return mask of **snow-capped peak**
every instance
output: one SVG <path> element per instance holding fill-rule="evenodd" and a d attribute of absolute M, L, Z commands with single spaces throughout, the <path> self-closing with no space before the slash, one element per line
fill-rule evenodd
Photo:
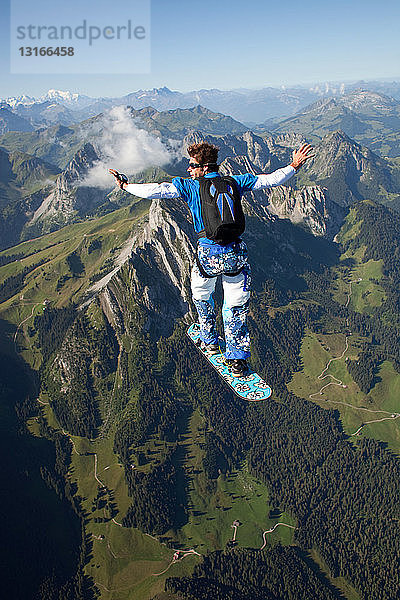
<path fill-rule="evenodd" d="M 32 96 L 23 95 L 16 97 L 5 98 L 3 101 L 13 108 L 19 105 L 28 106 L 37 103 L 52 101 L 62 105 L 71 109 L 79 109 L 84 107 L 93 102 L 93 99 L 87 96 L 76 93 L 73 93 L 69 91 L 65 91 L 50 89 L 47 93 L 38 98 L 30 97 Z"/>
<path fill-rule="evenodd" d="M 63 100 L 69 102 L 76 102 L 80 96 L 76 93 L 72 93 L 68 91 L 64 91 L 52 89 L 50 89 L 47 93 L 41 97 L 41 101 L 50 100 Z"/>
<path fill-rule="evenodd" d="M 39 100 L 41 102 L 52 100 L 70 108 L 80 108 L 85 105 L 86 105 L 93 100 L 87 96 L 81 95 L 77 93 L 73 93 L 69 91 L 65 91 L 53 89 L 49 89 L 47 93 L 42 96 Z"/>
<path fill-rule="evenodd" d="M 13 108 L 18 105 L 22 104 L 23 105 L 30 105 L 35 103 L 36 102 L 35 98 L 26 95 L 22 95 L 20 96 L 14 97 L 10 97 L 3 100 L 1 101 L 6 103 Z"/>

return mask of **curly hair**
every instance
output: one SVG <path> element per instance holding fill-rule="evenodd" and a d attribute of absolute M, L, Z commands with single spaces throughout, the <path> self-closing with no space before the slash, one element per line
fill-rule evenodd
<path fill-rule="evenodd" d="M 193 144 L 187 148 L 187 151 L 190 157 L 191 157 L 198 161 L 201 165 L 212 164 L 216 164 L 218 159 L 218 154 L 219 148 L 216 146 L 207 142 L 202 142 Z"/>

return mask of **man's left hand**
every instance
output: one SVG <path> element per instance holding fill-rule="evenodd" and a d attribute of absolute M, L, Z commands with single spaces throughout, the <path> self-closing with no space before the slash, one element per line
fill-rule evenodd
<path fill-rule="evenodd" d="M 291 165 L 295 168 L 296 172 L 306 161 L 314 156 L 313 151 L 314 151 L 313 147 L 309 144 L 303 144 L 299 149 L 294 151 L 292 157 L 292 161 Z"/>

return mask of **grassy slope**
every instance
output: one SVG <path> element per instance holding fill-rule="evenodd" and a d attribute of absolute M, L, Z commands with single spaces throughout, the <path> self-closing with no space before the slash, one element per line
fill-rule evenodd
<path fill-rule="evenodd" d="M 329 569 L 325 562 L 319 554 L 314 548 L 310 553 L 311 558 L 325 574 L 330 582 L 340 591 L 347 600 L 361 600 L 359 595 L 352 585 L 347 582 L 344 578 L 340 577 L 332 577 L 329 573 Z"/>
<path fill-rule="evenodd" d="M 148 213 L 149 201 L 142 201 L 130 207 L 125 207 L 100 218 L 68 226 L 51 234 L 25 242 L 1 252 L 0 257 L 23 253 L 25 257 L 0 267 L 0 284 L 9 277 L 18 274 L 26 268 L 31 269 L 13 295 L 0 304 L 0 318 L 12 323 L 24 331 L 24 335 L 18 335 L 19 350 L 24 358 L 37 368 L 40 357 L 33 347 L 34 338 L 29 338 L 28 328 L 33 322 L 32 317 L 44 310 L 43 304 L 46 299 L 54 306 L 62 307 L 81 298 L 90 287 L 95 279 L 106 274 L 113 269 L 114 260 L 118 255 L 119 251 L 130 236 L 135 225 Z M 80 275 L 75 275 L 71 272 L 66 259 L 73 251 L 79 256 L 86 270 Z M 101 248 L 89 252 L 90 246 L 95 241 L 101 242 Z M 35 267 L 42 260 L 43 264 Z"/>
<path fill-rule="evenodd" d="M 302 350 L 303 367 L 302 371 L 295 373 L 289 386 L 292 391 L 300 396 L 318 403 L 322 408 L 339 410 L 344 429 L 349 435 L 353 435 L 363 423 L 384 418 L 384 421 L 365 425 L 360 434 L 369 437 L 385 441 L 393 451 L 400 453 L 400 419 L 391 419 L 391 414 L 400 412 L 399 396 L 400 386 L 400 375 L 395 372 L 391 363 L 385 362 L 380 368 L 378 376 L 381 379 L 366 396 L 353 381 L 348 373 L 345 362 L 346 356 L 354 360 L 358 354 L 357 343 L 360 339 L 355 336 L 350 337 L 348 350 L 343 358 L 331 363 L 329 369 L 325 372 L 326 378 L 322 380 L 318 378 L 322 373 L 330 360 L 341 355 L 345 347 L 345 339 L 343 335 L 318 335 L 308 332 L 303 341 Z M 330 375 L 343 382 L 346 388 L 336 385 L 334 379 Z M 323 390 L 323 394 L 319 396 L 319 391 L 330 382 L 329 387 Z M 385 411 L 375 413 L 368 411 Z"/>
<path fill-rule="evenodd" d="M 189 503 L 193 508 L 189 511 L 188 522 L 178 534 L 178 541 L 183 544 L 189 543 L 202 553 L 208 550 L 223 549 L 233 535 L 232 522 L 238 520 L 243 524 L 238 528 L 236 540 L 240 547 L 262 547 L 262 532 L 272 527 L 277 522 L 268 519 L 270 507 L 268 503 L 268 493 L 265 487 L 249 475 L 245 464 L 238 470 L 232 472 L 226 477 L 222 475 L 213 483 L 208 482 L 202 467 L 203 454 L 200 445 L 205 439 L 202 430 L 203 422 L 199 413 L 195 412 L 191 417 L 187 431 L 182 435 L 182 442 L 186 447 L 184 463 L 186 472 L 190 472 Z M 285 528 L 278 528 L 270 537 L 289 543 L 292 538 L 292 530 Z M 293 520 L 282 514 L 281 521 L 293 525 Z"/>
<path fill-rule="evenodd" d="M 399 392 L 400 388 L 400 374 L 396 373 L 391 363 L 385 362 L 379 367 L 378 382 L 367 395 L 362 392 L 352 379 L 346 368 L 346 358 L 357 359 L 361 341 L 368 341 L 355 335 L 348 336 L 348 350 L 343 354 L 347 344 L 345 335 L 333 332 L 329 335 L 316 334 L 308 330 L 304 338 L 301 351 L 303 367 L 300 372 L 295 373 L 289 386 L 294 393 L 312 401 L 327 409 L 339 409 L 344 429 L 349 435 L 353 435 L 365 422 L 385 420 L 364 425 L 359 435 L 370 437 L 387 442 L 392 451 L 400 453 L 400 418 L 392 418 L 391 414 L 400 412 Z M 364 260 L 365 249 L 361 248 L 354 253 L 347 252 L 341 256 L 343 263 L 351 261 L 351 268 L 341 266 L 336 269 L 331 289 L 335 300 L 344 305 L 348 304 L 354 311 L 368 314 L 375 308 L 380 306 L 385 298 L 385 293 L 379 282 L 382 278 L 382 261 Z M 351 238 L 357 226 L 353 221 L 350 213 L 347 226 L 342 233 L 342 240 Z M 339 379 L 346 387 L 336 385 Z M 331 384 L 319 394 L 320 390 L 329 383 Z M 323 373 L 325 368 L 332 359 L 328 369 Z M 368 411 L 386 411 L 374 413 Z"/>

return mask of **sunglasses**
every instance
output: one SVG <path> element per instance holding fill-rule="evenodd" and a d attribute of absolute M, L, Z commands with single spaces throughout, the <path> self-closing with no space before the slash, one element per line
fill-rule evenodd
<path fill-rule="evenodd" d="M 202 165 L 198 163 L 191 163 L 189 162 L 188 168 L 200 168 L 204 165 Z"/>

